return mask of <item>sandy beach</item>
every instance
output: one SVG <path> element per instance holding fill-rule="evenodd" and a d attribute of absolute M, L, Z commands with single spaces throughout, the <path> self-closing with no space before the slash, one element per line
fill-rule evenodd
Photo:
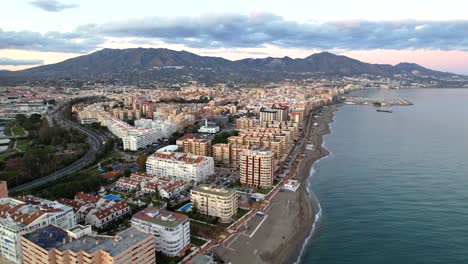
<path fill-rule="evenodd" d="M 309 176 L 311 168 L 316 161 L 330 154 L 326 149 L 321 146 L 323 141 L 323 136 L 330 133 L 329 125 L 333 120 L 334 113 L 336 110 L 336 106 L 324 107 L 322 112 L 315 122 L 319 124 L 313 128 L 312 142 L 316 147 L 312 150 L 307 150 L 306 154 L 297 166 L 297 173 L 295 177 L 301 184 L 300 188 L 295 192 L 291 191 L 279 192 L 272 198 L 268 207 L 265 212 L 265 216 L 255 216 L 249 221 L 236 233 L 221 245 L 214 248 L 214 253 L 220 257 L 228 263 L 294 263 L 298 258 L 303 246 L 304 242 L 310 234 L 315 220 L 315 211 L 313 207 L 313 202 L 307 190 L 307 180 Z"/>

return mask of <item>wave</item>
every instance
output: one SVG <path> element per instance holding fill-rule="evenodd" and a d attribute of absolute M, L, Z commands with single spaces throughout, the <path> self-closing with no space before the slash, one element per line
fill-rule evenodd
<path fill-rule="evenodd" d="M 315 203 L 314 210 L 318 211 L 315 215 L 314 222 L 312 226 L 311 230 L 308 236 L 305 240 L 303 244 L 297 260 L 293 263 L 297 264 L 301 263 L 303 257 L 308 244 L 312 237 L 322 217 L 322 208 L 319 201 L 313 191 L 311 191 L 310 186 L 310 181 L 307 181 L 307 189 L 310 190 L 310 194 L 314 197 L 311 197 L 312 199 Z M 316 173 L 315 169 L 311 169 L 311 176 Z"/>
<path fill-rule="evenodd" d="M 307 191 L 310 196 L 314 206 L 314 210 L 317 210 L 311 230 L 308 236 L 305 240 L 303 244 L 297 260 L 293 264 L 297 264 L 301 263 L 303 257 L 308 244 L 312 237 L 322 217 L 322 208 L 320 202 L 315 194 L 312 189 L 311 183 L 311 179 L 316 175 L 317 171 L 315 168 L 320 161 L 331 156 L 332 152 L 325 147 L 327 144 L 327 137 L 333 134 L 334 132 L 332 129 L 331 124 L 335 122 L 334 118 L 329 124 L 330 133 L 322 137 L 322 147 L 326 148 L 328 153 L 329 154 L 315 161 L 311 168 L 309 173 L 309 177 L 307 181 Z"/>

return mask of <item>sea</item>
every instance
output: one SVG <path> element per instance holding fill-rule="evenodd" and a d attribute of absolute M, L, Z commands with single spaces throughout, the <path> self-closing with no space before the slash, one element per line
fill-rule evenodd
<path fill-rule="evenodd" d="M 414 102 L 413 106 L 393 106 L 393 113 L 376 112 L 375 106 L 342 105 L 336 113 L 335 122 L 331 124 L 332 133 L 325 137 L 324 146 L 332 153 L 314 165 L 309 182 L 312 195 L 321 209 L 314 233 L 306 245 L 299 262 L 319 264 L 398 264 L 402 263 L 447 264 L 468 263 L 468 89 L 434 89 L 364 90 L 352 92 L 355 95 L 390 99 L 400 97 Z"/>

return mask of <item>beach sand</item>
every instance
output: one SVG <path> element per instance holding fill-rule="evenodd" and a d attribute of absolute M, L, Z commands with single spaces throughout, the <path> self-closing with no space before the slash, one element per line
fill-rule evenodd
<path fill-rule="evenodd" d="M 293 263 L 297 260 L 303 246 L 304 242 L 310 234 L 313 225 L 315 220 L 315 214 L 312 201 L 307 190 L 307 180 L 309 176 L 311 168 L 316 161 L 330 154 L 326 149 L 322 147 L 323 136 L 330 133 L 329 125 L 333 120 L 334 113 L 336 109 L 335 105 L 324 108 L 317 121 L 318 126 L 314 128 L 312 139 L 314 146 L 318 146 L 313 150 L 307 150 L 307 154 L 303 158 L 297 167 L 298 172 L 295 178 L 302 184 L 296 192 L 288 191 L 278 193 L 273 197 L 267 210 L 265 216 L 255 216 L 249 221 L 245 225 L 241 230 L 235 234 L 222 245 L 218 246 L 213 249 L 214 253 L 220 257 L 228 263 Z"/>

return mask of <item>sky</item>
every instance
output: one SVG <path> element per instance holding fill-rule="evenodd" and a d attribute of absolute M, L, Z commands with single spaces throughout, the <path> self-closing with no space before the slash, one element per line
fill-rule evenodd
<path fill-rule="evenodd" d="M 413 62 L 432 69 L 464 74 L 468 73 L 468 0 L 293 0 L 238 0 L 234 1 L 206 0 L 188 1 L 130 0 L 3 0 L 0 10 L 0 69 L 17 70 L 60 61 L 106 48 L 165 48 L 188 51 L 207 56 L 218 56 L 233 60 L 242 58 L 283 57 L 302 58 L 321 51 L 328 51 L 372 63 L 396 64 L 400 62 Z"/>

